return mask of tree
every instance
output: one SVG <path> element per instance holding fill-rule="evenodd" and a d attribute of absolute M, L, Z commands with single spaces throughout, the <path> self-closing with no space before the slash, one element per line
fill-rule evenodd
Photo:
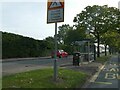
<path fill-rule="evenodd" d="M 109 48 L 109 51 L 112 52 L 112 48 L 113 48 L 116 49 L 114 48 L 119 49 L 120 48 L 119 44 L 120 46 L 119 42 L 120 44 L 120 37 L 119 39 L 120 35 L 117 31 L 108 31 L 102 35 L 101 39 L 101 43 L 105 45 L 105 57 L 107 55 L 106 51 L 106 47 L 108 44 Z"/>
<path fill-rule="evenodd" d="M 72 30 L 72 28 L 69 24 L 65 24 L 63 25 L 58 27 L 59 29 L 57 37 L 58 39 L 58 43 L 60 44 L 64 44 L 65 42 L 64 43 L 66 36 L 67 32 L 70 30 Z"/>
<path fill-rule="evenodd" d="M 85 28 L 85 30 L 90 31 L 88 32 L 94 35 L 94 36 L 97 40 L 98 45 L 97 48 L 98 49 L 97 56 L 100 57 L 100 51 L 99 47 L 100 43 L 100 39 L 102 35 L 103 34 L 109 30 L 114 30 L 119 31 L 119 26 L 118 21 L 119 23 L 119 17 L 118 19 L 120 11 L 116 8 L 112 7 L 108 7 L 107 5 L 101 6 L 95 5 L 93 6 L 87 6 L 80 14 L 76 14 L 78 15 L 73 19 L 75 20 L 73 20 L 76 24 L 77 25 L 83 24 Z"/>
<path fill-rule="evenodd" d="M 69 30 L 67 34 L 65 39 L 65 43 L 68 45 L 73 44 L 74 46 L 75 42 L 75 41 L 79 41 L 83 40 L 86 36 L 85 34 L 85 30 L 81 27 L 78 26 L 74 29 Z"/>
<path fill-rule="evenodd" d="M 50 37 L 47 37 L 44 41 L 48 42 L 47 43 L 47 49 L 53 50 L 54 48 L 54 40 L 55 42 L 54 38 L 49 36 Z"/>

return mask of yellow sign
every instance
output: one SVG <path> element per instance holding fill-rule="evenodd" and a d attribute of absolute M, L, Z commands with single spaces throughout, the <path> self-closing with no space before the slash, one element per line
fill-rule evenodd
<path fill-rule="evenodd" d="M 47 23 L 52 23 L 59 22 L 63 22 L 64 20 L 64 0 L 48 0 L 47 7 Z"/>

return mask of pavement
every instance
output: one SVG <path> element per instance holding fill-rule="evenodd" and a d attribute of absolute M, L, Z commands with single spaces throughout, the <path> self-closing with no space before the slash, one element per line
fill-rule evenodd
<path fill-rule="evenodd" d="M 90 80 L 94 80 L 97 79 L 93 76 L 97 74 L 95 73 L 99 73 L 104 66 L 103 64 L 96 62 L 84 62 L 78 66 L 73 66 L 72 64 L 68 64 L 60 66 L 61 67 L 63 67 L 67 69 L 71 69 L 77 71 L 83 72 L 87 74 L 88 76 L 85 83 L 82 87 L 82 88 L 86 88 L 86 87 L 89 83 Z M 77 88 L 79 88 L 78 86 Z M 81 86 L 80 85 L 80 87 L 81 87 Z"/>
<path fill-rule="evenodd" d="M 62 65 L 59 67 L 64 67 L 68 69 L 71 69 L 77 71 L 81 71 L 91 76 L 95 74 L 103 65 L 101 63 L 93 62 L 84 62 L 78 66 L 73 66 L 72 64 Z"/>
<path fill-rule="evenodd" d="M 22 58 L 12 58 L 6 59 L 2 59 L 2 62 L 6 62 L 19 61 L 28 60 L 41 59 L 50 59 L 51 57 L 52 56 L 48 56 L 44 57 L 34 57 Z"/>

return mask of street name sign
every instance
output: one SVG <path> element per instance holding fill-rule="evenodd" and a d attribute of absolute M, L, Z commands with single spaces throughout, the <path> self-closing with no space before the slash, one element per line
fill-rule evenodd
<path fill-rule="evenodd" d="M 51 23 L 62 22 L 64 21 L 64 0 L 48 0 L 47 5 L 47 23 Z"/>

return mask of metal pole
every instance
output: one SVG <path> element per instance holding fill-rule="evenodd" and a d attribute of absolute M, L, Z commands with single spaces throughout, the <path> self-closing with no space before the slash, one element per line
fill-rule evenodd
<path fill-rule="evenodd" d="M 94 44 L 94 62 L 96 59 L 96 46 Z"/>
<path fill-rule="evenodd" d="M 88 60 L 90 63 L 90 45 L 88 40 Z"/>
<path fill-rule="evenodd" d="M 57 22 L 55 22 L 55 54 L 54 67 L 54 79 L 56 82 L 57 78 Z"/>

